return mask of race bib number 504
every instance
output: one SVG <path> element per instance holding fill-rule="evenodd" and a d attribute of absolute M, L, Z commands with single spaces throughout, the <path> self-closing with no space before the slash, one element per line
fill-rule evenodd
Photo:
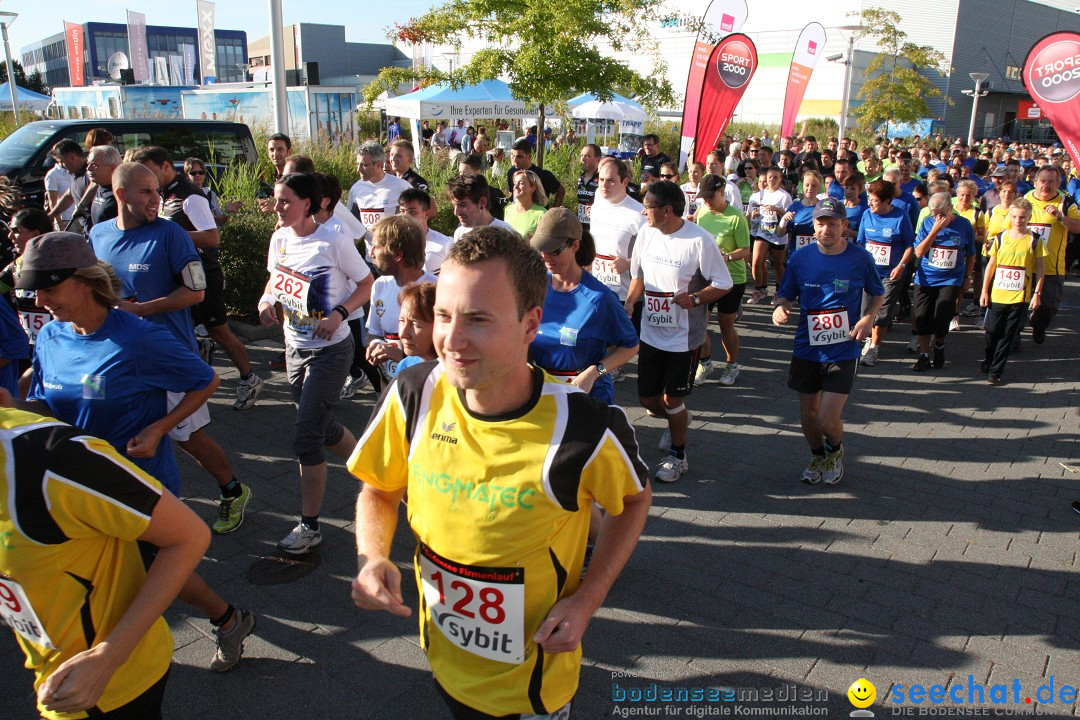
<path fill-rule="evenodd" d="M 674 300 L 674 293 L 657 293 L 646 291 L 645 297 L 644 320 L 646 324 L 656 327 L 674 328 L 678 327 L 681 308 Z"/>
<path fill-rule="evenodd" d="M 425 600 L 433 623 L 450 642 L 463 650 L 488 659 L 519 665 L 525 658 L 524 597 L 524 569 L 519 567 L 499 568 L 462 565 L 439 555 L 421 542 L 417 554 Z"/>

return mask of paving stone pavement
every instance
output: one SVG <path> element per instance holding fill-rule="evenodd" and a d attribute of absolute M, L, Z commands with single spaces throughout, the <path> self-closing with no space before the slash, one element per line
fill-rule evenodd
<path fill-rule="evenodd" d="M 1006 385 L 990 388 L 978 370 L 984 336 L 967 326 L 948 338 L 948 363 L 942 371 L 915 374 L 905 347 L 909 325 L 896 326 L 874 368 L 862 368 L 846 416 L 846 475 L 834 488 L 804 486 L 796 480 L 809 455 L 799 430 L 797 398 L 785 385 L 792 330 L 771 327 L 768 306 L 748 306 L 741 322 L 743 372 L 733 388 L 711 382 L 696 389 L 687 402 L 694 414 L 687 448 L 691 471 L 674 485 L 656 485 L 650 520 L 632 560 L 588 630 L 575 718 L 619 717 L 632 708 L 672 717 L 763 717 L 792 703 L 760 702 L 617 702 L 618 693 L 651 688 L 772 688 L 777 699 L 794 691 L 816 693 L 815 717 L 846 717 L 853 709 L 845 694 L 851 682 L 863 676 L 876 685 L 878 717 L 904 712 L 889 699 L 894 686 L 942 684 L 966 699 L 970 681 L 984 685 L 1021 683 L 1019 712 L 1073 716 L 1075 703 L 1023 703 L 1043 683 L 1080 685 L 1080 630 L 1075 623 L 1080 584 L 1076 555 L 1080 518 L 1069 506 L 1080 494 L 1080 451 L 1076 446 L 1080 283 L 1071 278 L 1061 314 L 1043 347 L 1026 340 L 1005 371 Z M 211 433 L 227 450 L 239 477 L 255 489 L 246 521 L 236 533 L 216 537 L 199 571 L 225 598 L 259 614 L 241 666 L 221 676 L 206 669 L 215 649 L 209 622 L 178 603 L 167 614 L 177 645 L 164 716 L 173 720 L 201 718 L 445 718 L 418 644 L 416 622 L 355 610 L 348 596 L 355 565 L 352 516 L 357 486 L 339 463 L 333 463 L 323 513 L 324 540 L 315 572 L 290 584 L 255 586 L 244 575 L 293 526 L 298 508 L 297 472 L 289 447 L 293 413 L 283 375 L 266 366 L 281 344 L 262 340 L 251 345 L 257 371 L 270 379 L 256 407 L 239 414 L 230 408 L 237 372 L 217 357 L 223 384 L 214 401 Z M 639 410 L 632 366 L 629 379 L 616 387 L 635 425 L 645 461 L 657 463 L 661 424 Z M 34 718 L 28 673 L 20 668 L 0 675 L 0 717 Z M 187 502 L 209 523 L 216 509 L 208 477 L 185 458 L 181 460 Z M 355 433 L 361 431 L 375 399 L 369 391 L 344 404 L 340 417 Z M 408 579 L 413 540 L 402 521 L 393 550 Z M 6 632 L 0 644 L 8 669 L 22 662 Z M 407 580 L 405 598 L 415 608 L 417 589 Z"/>

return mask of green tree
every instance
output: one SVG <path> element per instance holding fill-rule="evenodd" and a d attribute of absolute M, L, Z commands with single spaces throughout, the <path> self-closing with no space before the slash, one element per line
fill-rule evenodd
<path fill-rule="evenodd" d="M 24 87 L 29 90 L 43 94 L 50 94 L 49 89 L 40 70 L 34 70 L 30 75 L 26 77 L 26 83 Z"/>
<path fill-rule="evenodd" d="M 901 16 L 895 12 L 878 8 L 868 8 L 857 15 L 861 24 L 867 28 L 863 36 L 873 38 L 881 50 L 871 61 L 865 71 L 866 80 L 857 96 L 862 103 L 850 111 L 858 118 L 860 130 L 870 135 L 883 122 L 911 123 L 930 114 L 927 98 L 938 98 L 943 94 L 924 73 L 947 74 L 949 68 L 944 55 L 931 47 L 908 42 L 906 33 L 900 29 Z"/>
<path fill-rule="evenodd" d="M 13 60 L 12 63 L 14 68 L 15 84 L 26 89 L 27 85 L 27 80 L 24 69 L 18 60 Z M 6 61 L 0 60 L 0 83 L 8 82 L 8 70 Z"/>
<path fill-rule="evenodd" d="M 447 83 L 456 88 L 504 76 L 508 78 L 514 97 L 539 104 L 542 123 L 545 105 L 559 107 L 568 97 L 589 91 L 608 101 L 614 92 L 634 96 L 648 106 L 673 103 L 675 94 L 666 78 L 666 68 L 653 41 L 650 25 L 666 14 L 662 9 L 664 0 L 636 0 L 632 3 L 621 0 L 449 0 L 421 17 L 394 28 L 387 37 L 414 44 L 425 42 L 459 47 L 465 38 L 478 38 L 487 45 L 462 66 L 445 72 L 432 68 L 384 68 L 376 80 L 364 90 L 369 102 L 386 90 L 393 92 L 402 84 Z M 643 76 L 610 56 L 619 50 L 639 54 L 652 53 L 656 58 L 651 75 Z M 543 143 L 539 144 L 537 163 L 543 165 Z"/>

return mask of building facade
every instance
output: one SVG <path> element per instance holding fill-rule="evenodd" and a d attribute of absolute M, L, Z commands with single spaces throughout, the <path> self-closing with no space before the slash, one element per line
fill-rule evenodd
<path fill-rule="evenodd" d="M 89 22 L 82 24 L 86 46 L 83 53 L 84 75 L 88 86 L 96 80 L 113 81 L 108 72 L 108 60 L 119 51 L 131 58 L 126 24 Z M 39 70 L 49 87 L 68 87 L 71 81 L 69 70 L 65 34 L 62 32 L 22 48 L 20 52 L 22 64 L 27 75 Z M 244 80 L 244 70 L 247 60 L 247 37 L 244 31 L 216 29 L 215 33 L 217 64 L 217 82 L 236 82 Z M 184 55 L 185 46 L 197 47 L 197 28 L 146 25 L 147 46 L 150 59 L 164 58 L 167 64 L 171 58 Z M 195 78 L 201 77 L 200 56 L 195 52 Z"/>
<path fill-rule="evenodd" d="M 283 27 L 286 85 L 305 85 L 312 79 L 307 76 L 314 71 L 310 64 L 317 63 L 319 82 L 325 85 L 363 86 L 373 81 L 383 67 L 409 67 L 412 60 L 393 44 L 346 42 L 344 26 L 308 23 L 299 23 Z M 270 73 L 271 59 L 270 37 L 266 36 L 251 43 L 249 50 L 249 69 L 255 79 Z"/>

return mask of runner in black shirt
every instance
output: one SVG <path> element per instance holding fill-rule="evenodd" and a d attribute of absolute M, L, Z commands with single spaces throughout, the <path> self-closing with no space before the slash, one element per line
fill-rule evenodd
<path fill-rule="evenodd" d="M 582 168 L 582 172 L 578 180 L 577 189 L 578 209 L 577 217 L 587 231 L 590 225 L 591 211 L 598 185 L 598 167 L 601 156 L 600 147 L 594 144 L 587 144 L 582 149 L 579 156 Z"/>
<path fill-rule="evenodd" d="M 507 188 L 513 188 L 513 177 L 519 170 L 531 170 L 537 174 L 549 200 L 548 207 L 561 207 L 565 194 L 565 189 L 555 175 L 549 171 L 536 166 L 532 164 L 533 146 L 527 139 L 522 139 L 515 142 L 511 147 L 511 165 L 506 172 Z"/>
<path fill-rule="evenodd" d="M 647 173 L 654 178 L 658 178 L 660 174 L 660 167 L 665 163 L 671 161 L 669 157 L 660 151 L 658 135 L 650 133 L 644 136 L 642 148 L 643 154 L 641 157 L 641 177 Z"/>

